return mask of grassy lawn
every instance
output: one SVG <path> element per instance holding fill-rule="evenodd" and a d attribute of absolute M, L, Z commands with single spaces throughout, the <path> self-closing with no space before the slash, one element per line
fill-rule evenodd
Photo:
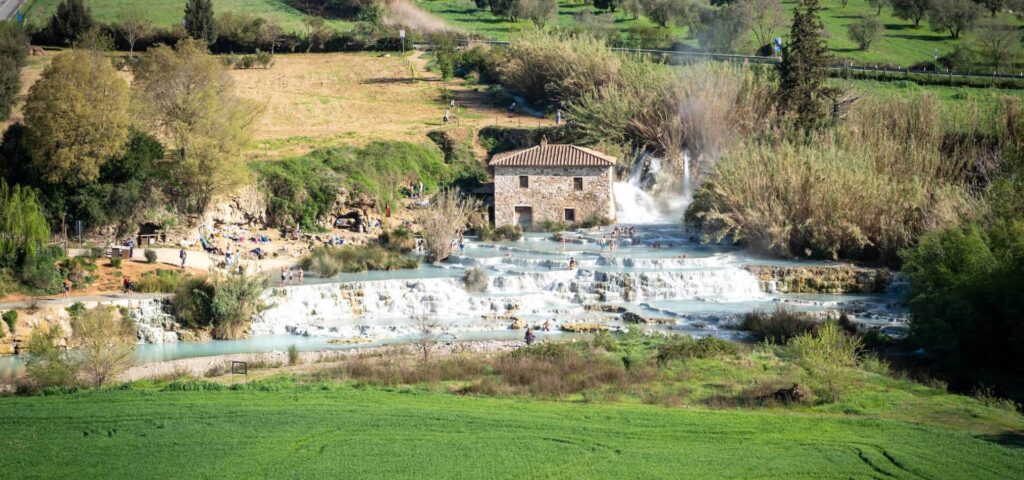
<path fill-rule="evenodd" d="M 874 15 L 876 10 L 864 0 L 850 0 L 847 6 L 843 8 L 839 0 L 824 0 L 821 19 L 831 35 L 828 41 L 830 49 L 835 56 L 866 64 L 875 63 L 908 66 L 918 62 L 931 60 L 936 52 L 941 56 L 966 43 L 972 38 L 973 32 L 965 32 L 958 40 L 950 39 L 948 33 L 931 31 L 925 19 L 916 30 L 911 23 L 893 16 L 889 7 L 884 8 L 879 18 L 885 26 L 884 36 L 872 45 L 868 51 L 860 51 L 852 41 L 847 38 L 847 27 L 863 15 Z M 516 32 L 533 25 L 528 21 L 520 21 L 513 24 L 476 8 L 473 0 L 418 0 L 417 4 L 454 25 L 469 31 L 475 32 L 496 40 L 506 40 Z M 574 14 L 582 10 L 591 9 L 596 12 L 591 6 L 561 0 L 559 4 L 558 24 L 562 26 L 572 26 Z M 607 13 L 615 18 L 614 24 L 624 33 L 633 23 L 652 24 L 644 16 L 637 20 L 620 11 L 616 13 Z M 995 18 L 998 23 L 1018 26 L 1022 23 L 1011 14 L 1003 13 Z M 673 32 L 680 41 L 696 46 L 696 41 L 687 38 L 687 28 L 674 27 Z M 783 0 L 787 18 L 796 4 L 796 0 Z M 753 54 L 754 48 L 752 33 L 749 39 L 749 51 L 740 53 Z M 776 32 L 776 36 L 783 36 L 789 32 L 787 27 Z M 991 21 L 987 13 L 982 16 L 982 21 Z M 1016 68 L 1024 68 L 1024 64 L 1018 64 Z"/>
<path fill-rule="evenodd" d="M 154 24 L 167 27 L 181 24 L 186 0 L 86 0 L 86 4 L 91 10 L 95 19 L 104 22 L 111 22 L 116 20 L 119 12 L 127 6 L 137 6 Z M 227 11 L 246 12 L 276 21 L 287 31 L 304 32 L 303 20 L 307 15 L 291 7 L 281 0 L 214 0 L 214 13 Z M 44 24 L 61 0 L 30 0 L 26 2 L 27 20 Z M 339 30 L 346 31 L 351 30 L 351 23 L 340 20 L 331 20 L 327 22 Z"/>
<path fill-rule="evenodd" d="M 770 411 L 690 410 L 634 405 L 594 405 L 538 401 L 459 397 L 454 395 L 323 386 L 284 392 L 189 392 L 105 391 L 61 396 L 0 399 L 4 416 L 0 426 L 0 469 L 28 478 L 51 478 L 72 472 L 76 478 L 254 478 L 258 477 L 403 478 L 685 478 L 1013 478 L 1024 470 L 1024 451 L 953 430 L 893 421 L 829 415 L 809 415 Z"/>

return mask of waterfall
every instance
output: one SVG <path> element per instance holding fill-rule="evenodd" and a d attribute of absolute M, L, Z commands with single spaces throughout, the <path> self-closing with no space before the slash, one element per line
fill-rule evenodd
<path fill-rule="evenodd" d="M 644 155 L 639 155 L 631 168 L 630 175 L 626 182 L 614 182 L 613 189 L 617 211 L 618 222 L 624 224 L 647 224 L 670 223 L 673 221 L 662 213 L 661 209 L 654 197 L 648 192 L 643 189 L 643 176 L 644 164 L 648 157 Z"/>

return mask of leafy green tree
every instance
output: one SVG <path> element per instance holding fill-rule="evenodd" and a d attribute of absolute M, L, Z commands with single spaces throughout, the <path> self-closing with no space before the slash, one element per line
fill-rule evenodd
<path fill-rule="evenodd" d="M 884 27 L 877 17 L 873 16 L 864 16 L 848 27 L 848 37 L 857 44 L 862 51 L 866 51 L 875 40 L 881 38 Z"/>
<path fill-rule="evenodd" d="M 60 40 L 69 45 L 77 41 L 83 35 L 94 27 L 94 23 L 90 10 L 84 5 L 83 0 L 62 0 L 49 20 L 48 27 L 49 34 L 55 39 Z"/>
<path fill-rule="evenodd" d="M 447 34 L 441 33 L 434 36 L 432 40 L 436 64 L 441 74 L 443 80 L 449 80 L 454 76 L 456 60 L 458 53 L 455 38 Z"/>
<path fill-rule="evenodd" d="M 516 0 L 516 7 L 519 16 L 528 19 L 536 26 L 541 27 L 554 18 L 557 12 L 558 6 L 557 0 Z"/>
<path fill-rule="evenodd" d="M 915 28 L 919 26 L 922 19 L 928 14 L 933 0 L 888 0 L 892 6 L 894 16 L 903 20 L 912 21 Z"/>
<path fill-rule="evenodd" d="M 673 23 L 677 25 L 684 25 L 696 18 L 695 4 L 689 0 L 641 0 L 641 4 L 645 15 L 658 25 L 662 27 L 667 27 L 669 23 Z"/>
<path fill-rule="evenodd" d="M 975 225 L 930 233 L 921 238 L 918 246 L 905 252 L 903 271 L 911 281 L 911 337 L 942 364 L 953 371 L 976 371 L 983 376 L 1000 372 L 1012 375 L 1024 368 L 1024 286 L 1020 279 L 1024 277 L 1024 219 L 998 220 L 987 229 Z"/>
<path fill-rule="evenodd" d="M 888 0 L 867 0 L 867 4 L 872 7 L 876 8 L 875 16 L 879 16 L 883 7 L 886 5 Z"/>
<path fill-rule="evenodd" d="M 191 38 L 204 41 L 208 45 L 216 41 L 217 34 L 212 3 L 212 0 L 188 0 L 185 6 L 184 17 L 184 26 L 186 31 Z"/>
<path fill-rule="evenodd" d="M 1001 11 L 1008 6 L 1008 0 L 979 0 L 976 2 L 987 10 L 988 10 L 993 18 Z"/>
<path fill-rule="evenodd" d="M 734 53 L 737 49 L 737 44 L 745 38 L 748 26 L 744 17 L 740 12 L 738 3 L 715 8 L 704 9 L 701 13 L 699 26 L 695 30 L 696 36 L 702 48 L 707 51 L 723 53 Z"/>
<path fill-rule="evenodd" d="M 619 6 L 618 0 L 594 0 L 593 4 L 595 8 L 602 10 L 606 10 L 614 13 Z"/>
<path fill-rule="evenodd" d="M 220 61 L 211 55 L 201 41 L 185 39 L 175 47 L 159 46 L 150 50 L 135 69 L 135 98 L 141 119 L 155 134 L 169 139 L 170 196 L 177 199 L 180 211 L 202 212 L 215 195 L 227 192 L 248 180 L 248 170 L 241 152 L 249 138 L 249 128 L 260 110 L 252 103 L 237 97 L 231 77 Z"/>
<path fill-rule="evenodd" d="M 949 32 L 951 38 L 958 39 L 962 31 L 969 29 L 981 14 L 980 8 L 970 0 L 933 0 L 931 8 L 928 13 L 929 21 L 932 30 L 938 32 L 945 30 Z"/>
<path fill-rule="evenodd" d="M 30 91 L 25 106 L 25 124 L 28 130 L 26 142 L 33 166 L 42 181 L 54 184 L 80 185 L 95 180 L 103 163 L 111 157 L 122 153 L 128 134 L 129 89 L 127 84 L 117 73 L 106 56 L 97 52 L 76 49 L 56 56 Z"/>
<path fill-rule="evenodd" d="M 831 59 L 827 51 L 826 43 L 822 35 L 825 29 L 818 15 L 820 8 L 817 0 L 800 0 L 794 11 L 794 15 L 789 42 L 782 47 L 782 61 L 778 64 L 779 82 L 778 102 L 782 110 L 794 114 L 798 125 L 807 128 L 817 125 L 827 114 L 826 98 L 834 92 L 825 85 L 827 77 L 827 70 Z"/>
<path fill-rule="evenodd" d="M 5 180 L 0 179 L 0 266 L 10 268 L 19 267 L 42 251 L 43 247 L 50 239 L 50 231 L 36 193 L 33 189 L 17 185 L 9 187 Z"/>
<path fill-rule="evenodd" d="M 21 87 L 20 69 L 26 65 L 28 39 L 19 26 L 13 22 L 0 22 L 0 121 L 6 120 L 10 113 Z"/>

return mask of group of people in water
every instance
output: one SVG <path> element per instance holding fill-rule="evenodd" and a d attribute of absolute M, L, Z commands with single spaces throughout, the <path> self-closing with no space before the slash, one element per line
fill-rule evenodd
<path fill-rule="evenodd" d="M 283 266 L 280 273 L 281 281 L 281 285 L 288 285 L 294 283 L 298 285 L 302 285 L 304 278 L 304 272 L 301 267 L 296 270 Z"/>
<path fill-rule="evenodd" d="M 524 338 L 524 340 L 527 345 L 531 345 L 536 340 L 536 336 L 532 328 L 534 327 L 528 326 Z M 540 330 L 546 332 L 551 331 L 551 322 L 547 320 L 542 324 Z"/>

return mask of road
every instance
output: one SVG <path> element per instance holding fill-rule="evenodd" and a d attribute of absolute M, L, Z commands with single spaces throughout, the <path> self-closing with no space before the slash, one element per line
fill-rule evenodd
<path fill-rule="evenodd" d="M 0 0 L 0 20 L 8 20 L 13 17 L 24 0 Z"/>

